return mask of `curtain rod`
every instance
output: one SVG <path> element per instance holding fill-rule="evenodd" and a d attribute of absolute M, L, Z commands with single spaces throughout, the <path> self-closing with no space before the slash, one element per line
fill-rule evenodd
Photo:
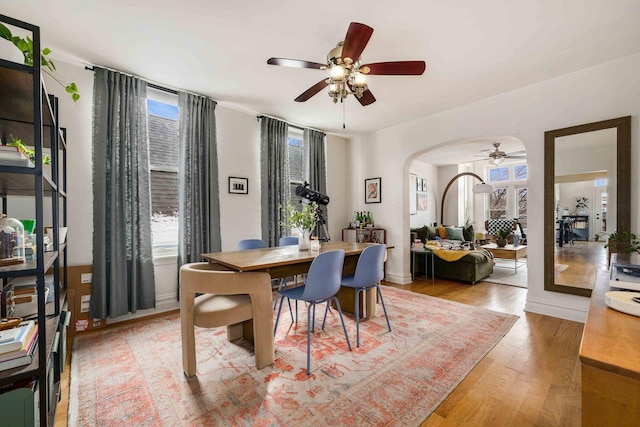
<path fill-rule="evenodd" d="M 147 82 L 147 86 L 151 88 L 173 94 L 178 95 L 180 91 L 194 95 L 199 96 L 205 96 L 203 95 L 183 90 L 174 89 L 154 83 L 150 82 L 144 78 L 128 73 L 106 67 L 99 66 L 100 68 L 104 68 L 112 71 L 124 74 L 129 76 L 141 78 Z M 95 66 L 85 66 L 85 70 L 95 71 Z M 211 99 L 217 103 L 213 98 L 208 97 L 204 97 Z"/>
<path fill-rule="evenodd" d="M 297 129 L 302 130 L 308 129 L 323 133 L 326 135 L 325 131 L 309 127 L 304 127 L 301 125 L 296 125 L 289 122 L 280 118 L 262 114 L 263 115 L 258 115 L 257 118 L 259 120 L 265 117 L 283 121 L 287 123 L 290 126 Z"/>

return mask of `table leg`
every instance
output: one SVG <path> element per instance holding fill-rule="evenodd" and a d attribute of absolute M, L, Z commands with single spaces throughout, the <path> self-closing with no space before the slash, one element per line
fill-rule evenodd
<path fill-rule="evenodd" d="M 435 255 L 432 251 L 430 254 L 431 258 L 431 268 L 432 266 L 431 272 L 432 284 L 435 284 L 435 270 L 434 259 Z M 426 265 L 426 261 L 425 259 L 425 263 Z"/>
<path fill-rule="evenodd" d="M 365 301 L 365 305 L 366 309 L 364 318 L 369 319 L 374 318 L 376 314 L 376 310 L 377 292 L 376 288 L 373 288 L 366 291 Z"/>

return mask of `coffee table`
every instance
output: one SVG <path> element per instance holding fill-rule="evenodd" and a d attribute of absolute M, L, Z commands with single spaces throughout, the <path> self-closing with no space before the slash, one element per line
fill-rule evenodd
<path fill-rule="evenodd" d="M 489 244 L 479 246 L 491 252 L 495 258 L 510 260 L 514 260 L 514 270 L 516 274 L 519 266 L 518 259 L 527 256 L 527 245 L 521 245 L 515 246 L 510 244 L 503 247 L 499 247 L 494 242 Z"/>

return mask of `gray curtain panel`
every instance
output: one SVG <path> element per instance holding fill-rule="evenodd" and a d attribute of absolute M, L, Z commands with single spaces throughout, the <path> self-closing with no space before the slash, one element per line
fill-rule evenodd
<path fill-rule="evenodd" d="M 323 194 L 327 195 L 326 174 L 326 164 L 325 141 L 326 134 L 322 132 L 310 129 L 304 129 L 303 133 L 303 137 L 307 161 L 305 174 L 308 178 L 310 188 Z M 318 225 L 315 235 L 322 239 L 327 238 L 322 227 Z M 319 207 L 325 220 L 328 218 L 328 205 Z"/>
<path fill-rule="evenodd" d="M 93 272 L 90 315 L 95 318 L 117 317 L 137 310 L 155 307 L 155 286 L 151 237 L 151 206 L 146 94 L 146 82 L 134 77 L 96 67 L 94 80 L 93 141 Z"/>
<path fill-rule="evenodd" d="M 216 102 L 208 98 L 188 93 L 179 92 L 179 232 L 178 255 L 178 269 L 185 263 L 202 261 L 201 253 L 216 252 L 221 250 L 219 197 L 215 110 Z"/>
<path fill-rule="evenodd" d="M 279 238 L 287 234 L 286 228 L 280 225 L 282 221 L 286 221 L 281 209 L 290 199 L 290 181 L 288 151 L 288 123 L 268 117 L 261 117 L 261 123 L 261 217 L 262 239 L 269 246 L 278 246 Z"/>

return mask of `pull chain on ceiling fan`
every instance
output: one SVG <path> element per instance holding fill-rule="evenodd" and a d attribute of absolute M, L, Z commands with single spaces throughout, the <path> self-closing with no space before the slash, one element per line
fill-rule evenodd
<path fill-rule="evenodd" d="M 362 106 L 370 105 L 377 100 L 368 88 L 366 75 L 423 75 L 427 64 L 423 61 L 398 61 L 361 64 L 361 55 L 373 33 L 373 28 L 361 23 L 351 22 L 343 42 L 339 42 L 336 47 L 329 51 L 326 64 L 301 60 L 281 58 L 270 58 L 266 63 L 273 65 L 324 70 L 330 70 L 329 78 L 324 79 L 317 83 L 295 98 L 295 102 L 305 102 L 316 94 L 328 87 L 328 93 L 334 103 L 343 102 L 349 94 L 353 94 Z"/>

